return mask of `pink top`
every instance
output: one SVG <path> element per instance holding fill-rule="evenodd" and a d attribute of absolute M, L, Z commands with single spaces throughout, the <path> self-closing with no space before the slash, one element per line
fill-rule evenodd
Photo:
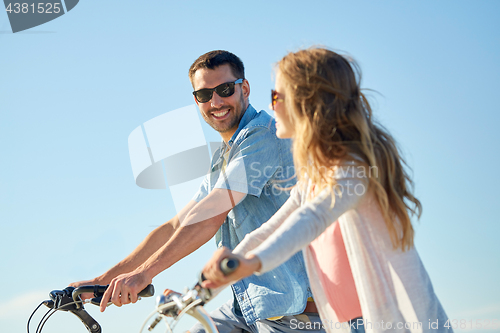
<path fill-rule="evenodd" d="M 359 316 L 363 309 L 363 319 L 372 323 L 422 323 L 423 326 L 399 329 L 394 325 L 390 331 L 394 333 L 435 333 L 454 332 L 451 328 L 440 325 L 438 329 L 432 329 L 423 323 L 434 322 L 444 323 L 449 319 L 435 294 L 428 275 L 415 248 L 405 251 L 394 249 L 385 221 L 375 196 L 369 189 L 367 175 L 356 168 L 356 161 L 337 168 L 334 176 L 337 181 L 337 188 L 344 189 L 341 197 L 336 193 L 334 207 L 328 193 L 320 194 L 309 201 L 305 200 L 309 192 L 302 186 L 296 186 L 292 191 L 289 199 L 270 220 L 246 236 L 233 252 L 247 257 L 253 254 L 260 258 L 262 266 L 258 274 L 268 272 L 286 261 L 297 251 L 302 250 L 313 295 L 327 333 L 351 332 L 349 328 L 338 328 L 331 324 Z M 387 333 L 387 326 L 372 324 L 365 327 L 367 333 Z"/>
<path fill-rule="evenodd" d="M 318 277 L 328 302 L 337 315 L 340 322 L 346 322 L 352 319 L 362 316 L 361 308 L 356 289 L 354 280 L 348 259 L 339 223 L 336 221 L 326 229 L 323 233 L 310 243 L 309 248 L 311 254 L 315 265 L 318 269 Z"/>

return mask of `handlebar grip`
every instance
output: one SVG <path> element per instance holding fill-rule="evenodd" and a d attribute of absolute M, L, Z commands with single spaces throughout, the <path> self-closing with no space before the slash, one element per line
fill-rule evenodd
<path fill-rule="evenodd" d="M 224 275 L 226 276 L 230 274 L 236 270 L 238 268 L 239 264 L 239 260 L 236 258 L 224 258 L 220 263 L 220 268 Z"/>
<path fill-rule="evenodd" d="M 90 285 L 88 286 L 81 286 L 73 290 L 72 295 L 73 299 L 76 301 L 78 296 L 83 293 L 94 293 L 95 298 L 91 299 L 96 303 L 100 303 L 102 297 L 109 285 Z M 143 297 L 150 297 L 154 295 L 154 287 L 151 283 L 144 289 L 138 293 L 138 296 Z"/>
<path fill-rule="evenodd" d="M 239 265 L 239 260 L 236 258 L 229 258 L 229 257 L 221 260 L 219 267 L 225 276 L 229 275 L 237 269 Z M 203 273 L 201 272 L 199 276 L 198 283 L 200 286 L 202 282 L 206 280 L 206 279 Z"/>
<path fill-rule="evenodd" d="M 150 284 L 140 292 L 139 291 L 138 296 L 143 297 L 150 297 L 154 295 L 155 291 L 154 286 L 151 284 Z"/>
<path fill-rule="evenodd" d="M 93 290 L 95 294 L 99 296 L 100 295 L 104 294 L 107 289 L 109 285 L 95 285 Z"/>
<path fill-rule="evenodd" d="M 143 297 L 150 297 L 154 295 L 155 290 L 153 285 L 151 284 L 148 285 L 148 286 L 138 293 L 138 296 Z M 102 295 L 106 291 L 109 286 L 109 285 L 104 286 L 100 285 L 96 286 L 95 285 L 94 291 L 97 291 L 97 295 Z"/>

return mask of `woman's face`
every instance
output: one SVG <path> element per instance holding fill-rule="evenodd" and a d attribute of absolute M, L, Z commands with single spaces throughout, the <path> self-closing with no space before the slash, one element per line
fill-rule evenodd
<path fill-rule="evenodd" d="M 294 128 L 290 120 L 290 116 L 286 109 L 285 102 L 285 98 L 286 98 L 284 94 L 285 90 L 285 86 L 280 74 L 278 70 L 276 77 L 275 86 L 275 91 L 277 92 L 277 96 L 278 100 L 275 105 L 274 109 L 276 121 L 277 137 L 283 139 L 287 138 L 291 138 L 294 136 L 295 132 Z M 273 109 L 271 103 L 270 108 Z"/>

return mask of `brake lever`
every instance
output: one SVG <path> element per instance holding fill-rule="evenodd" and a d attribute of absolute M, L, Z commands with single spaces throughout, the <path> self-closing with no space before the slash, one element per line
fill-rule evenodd
<path fill-rule="evenodd" d="M 89 303 L 96 306 L 100 306 L 102 300 L 102 296 L 98 296 L 100 297 L 95 297 L 89 300 L 88 303 Z M 108 302 L 106 306 L 108 307 L 113 304 L 112 302 Z M 139 300 L 143 299 L 139 296 L 138 299 Z"/>
<path fill-rule="evenodd" d="M 89 303 L 94 305 L 99 306 L 102 300 L 102 296 L 97 297 L 91 298 Z M 113 302 L 108 302 L 107 306 L 111 305 L 112 303 Z"/>

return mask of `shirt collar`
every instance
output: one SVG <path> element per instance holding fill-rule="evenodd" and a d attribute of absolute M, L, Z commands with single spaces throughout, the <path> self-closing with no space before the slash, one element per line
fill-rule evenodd
<path fill-rule="evenodd" d="M 223 155 L 231 148 L 234 141 L 237 137 L 242 129 L 253 119 L 254 119 L 257 114 L 257 112 L 249 103 L 249 105 L 241 119 L 239 123 L 239 125 L 236 131 L 231 138 L 227 144 L 226 143 L 225 141 L 222 141 L 222 145 L 223 145 L 220 149 L 219 156 L 217 160 L 213 165 L 214 166 L 222 162 L 223 162 Z"/>
<path fill-rule="evenodd" d="M 249 104 L 248 108 L 247 108 L 242 117 L 239 123 L 239 125 L 236 131 L 231 138 L 228 143 L 230 148 L 231 147 L 234 141 L 242 129 L 246 126 L 247 126 L 250 121 L 257 115 L 257 111 Z"/>

